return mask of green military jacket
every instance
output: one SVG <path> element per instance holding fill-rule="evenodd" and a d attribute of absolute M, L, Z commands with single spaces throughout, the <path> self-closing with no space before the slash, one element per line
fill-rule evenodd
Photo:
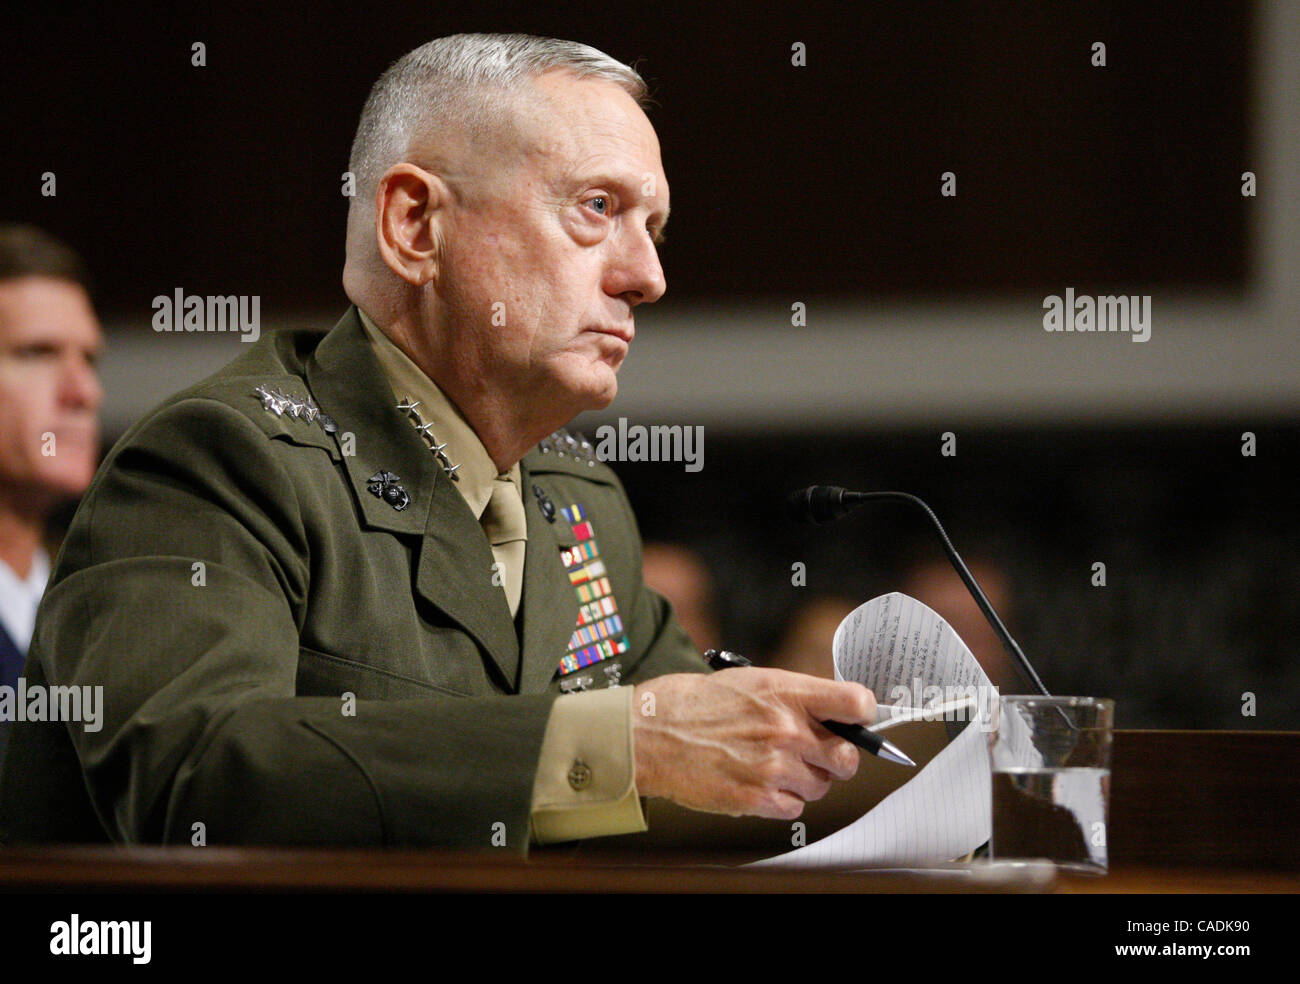
<path fill-rule="evenodd" d="M 82 501 L 49 581 L 24 675 L 32 685 L 104 686 L 103 725 L 15 723 L 0 788 L 0 840 L 190 843 L 200 828 L 208 843 L 386 844 L 527 848 L 531 794 L 547 717 L 561 686 L 627 684 L 704 666 L 663 599 L 642 585 L 639 535 L 625 494 L 610 468 L 555 441 L 521 461 L 528 536 L 522 601 L 516 623 L 490 573 L 495 558 L 475 517 L 411 423 L 400 411 L 353 308 L 331 332 L 271 332 L 219 373 L 169 399 L 132 428 L 112 450 Z M 559 680 L 556 671 L 578 623 L 579 601 L 560 555 L 577 542 L 564 508 L 578 504 L 593 527 L 626 637 L 626 652 Z M 290 397 L 276 413 L 268 393 Z"/>

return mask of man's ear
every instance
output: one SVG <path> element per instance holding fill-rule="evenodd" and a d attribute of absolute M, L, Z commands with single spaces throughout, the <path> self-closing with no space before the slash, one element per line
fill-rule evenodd
<path fill-rule="evenodd" d="M 436 278 L 439 266 L 439 244 L 441 240 L 436 228 L 450 199 L 449 189 L 437 175 L 404 161 L 389 168 L 378 182 L 375 202 L 377 247 L 385 264 L 399 277 L 414 286 L 422 286 Z"/>

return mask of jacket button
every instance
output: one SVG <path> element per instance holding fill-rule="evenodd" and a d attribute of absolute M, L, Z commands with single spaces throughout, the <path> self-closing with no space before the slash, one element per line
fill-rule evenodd
<path fill-rule="evenodd" d="M 571 767 L 568 773 L 568 781 L 572 789 L 576 791 L 584 789 L 590 784 L 592 776 L 591 769 L 585 763 L 580 760 L 576 760 Z"/>

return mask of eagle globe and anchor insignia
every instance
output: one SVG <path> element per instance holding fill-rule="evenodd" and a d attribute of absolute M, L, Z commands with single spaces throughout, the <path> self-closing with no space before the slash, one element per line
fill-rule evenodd
<path fill-rule="evenodd" d="M 410 503 L 410 496 L 399 483 L 400 477 L 384 469 L 369 478 L 367 487 L 369 492 L 386 502 L 398 511 L 404 510 Z"/>

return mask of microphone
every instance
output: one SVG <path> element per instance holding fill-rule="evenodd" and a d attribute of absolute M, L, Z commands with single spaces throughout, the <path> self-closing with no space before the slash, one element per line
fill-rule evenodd
<path fill-rule="evenodd" d="M 789 518 L 818 525 L 824 525 L 847 514 L 865 501 L 864 494 L 852 492 L 844 488 L 831 486 L 813 486 L 791 493 L 786 500 L 786 511 Z"/>
<path fill-rule="evenodd" d="M 1021 649 L 1009 633 L 955 549 L 933 510 L 918 497 L 903 492 L 855 492 L 836 486 L 813 486 L 790 493 L 786 499 L 786 512 L 790 519 L 824 525 L 843 516 L 869 501 L 888 500 L 907 502 L 921 509 L 927 516 L 938 534 L 945 553 L 993 630 L 1029 681 L 1045 696 L 1051 695 Z"/>

